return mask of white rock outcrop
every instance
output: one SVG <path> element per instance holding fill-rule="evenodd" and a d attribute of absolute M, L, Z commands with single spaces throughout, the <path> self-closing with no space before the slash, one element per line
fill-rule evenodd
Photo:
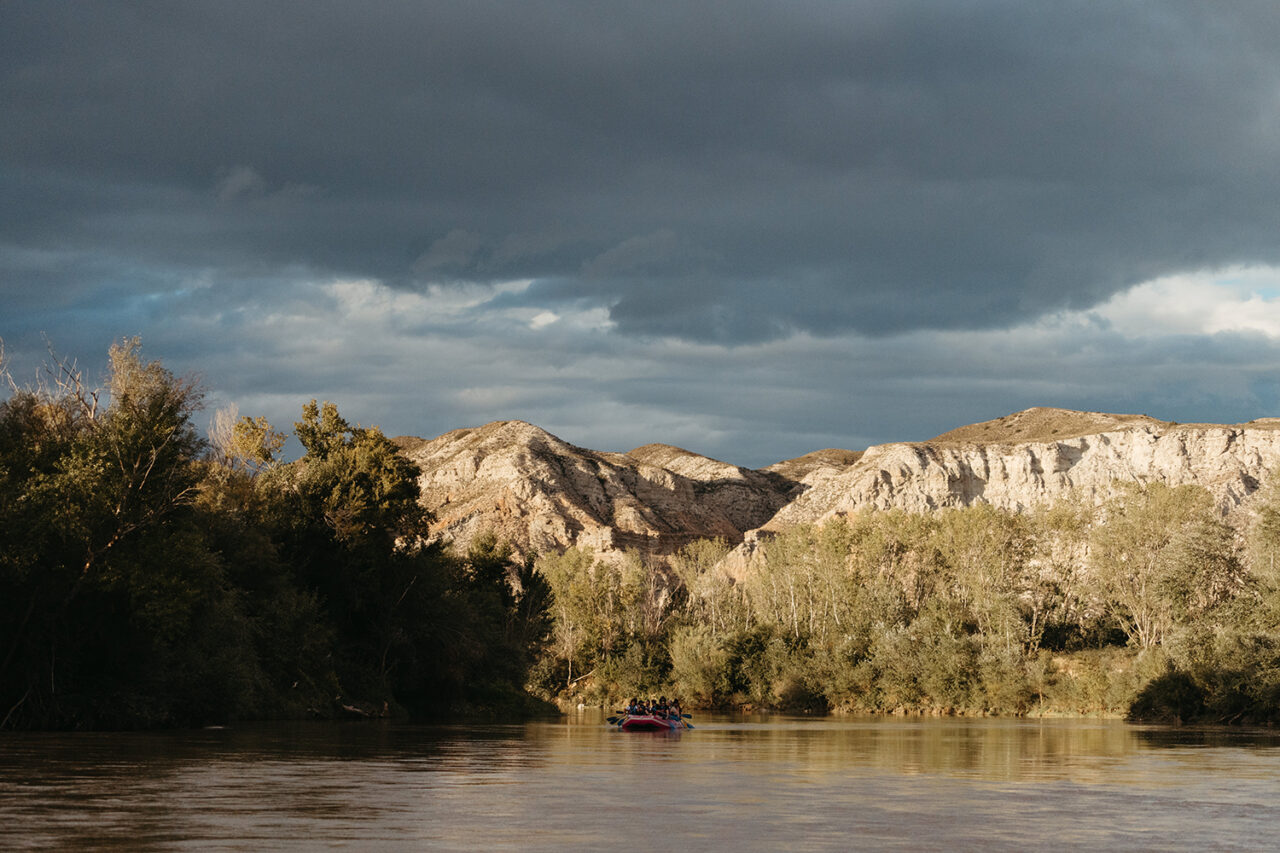
<path fill-rule="evenodd" d="M 747 530 L 763 525 L 788 501 L 790 482 L 775 474 L 740 468 L 665 445 L 647 445 L 628 454 L 596 452 L 571 445 L 535 426 L 517 420 L 450 432 L 430 441 L 408 438 L 397 439 L 405 455 L 420 467 L 421 502 L 432 514 L 431 535 L 465 549 L 474 538 L 491 530 L 521 553 L 554 551 L 570 547 L 587 547 L 606 558 L 615 557 L 630 547 L 662 559 L 695 539 L 720 537 L 736 544 Z"/>
<path fill-rule="evenodd" d="M 514 420 L 451 432 L 431 440 L 397 438 L 403 453 L 420 467 L 421 502 L 434 515 L 430 534 L 464 549 L 476 536 L 491 531 L 525 554 L 586 546 L 609 560 L 632 548 L 661 560 L 694 539 L 720 537 L 750 553 L 759 538 L 801 523 L 814 523 L 869 508 L 922 512 L 983 502 L 1017 512 L 1074 495 L 1097 502 L 1112 496 L 1123 482 L 1195 484 L 1208 488 L 1223 514 L 1236 520 L 1280 460 L 1280 420 L 1271 419 L 1238 426 L 1170 424 L 1139 415 L 1113 415 L 1040 408 L 959 429 L 927 442 L 877 445 L 862 453 L 826 449 L 758 471 L 742 468 L 662 444 L 646 445 L 623 455 L 577 448 L 530 424 Z"/>
<path fill-rule="evenodd" d="M 800 523 L 820 522 L 833 516 L 869 508 L 920 512 L 981 502 L 1017 512 L 1053 502 L 1073 493 L 1098 502 L 1116 493 L 1119 482 L 1160 482 L 1170 485 L 1197 484 L 1209 490 L 1224 515 L 1234 512 L 1253 494 L 1280 458 L 1280 431 L 1269 428 L 1202 426 L 1155 426 L 1143 424 L 1100 433 L 1045 442 L 983 444 L 939 442 L 875 445 L 845 471 L 834 475 L 827 472 L 763 526 L 767 530 L 779 530 Z"/>

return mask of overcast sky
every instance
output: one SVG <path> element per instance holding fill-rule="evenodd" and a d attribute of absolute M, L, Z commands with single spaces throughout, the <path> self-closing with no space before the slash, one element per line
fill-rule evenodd
<path fill-rule="evenodd" d="M 0 2 L 0 336 L 17 379 L 33 378 L 48 340 L 96 379 L 112 340 L 140 334 L 145 356 L 204 379 L 211 409 L 228 404 L 288 427 L 309 398 L 333 400 L 349 420 L 423 437 L 499 419 L 526 419 L 577 445 L 612 451 L 660 441 L 754 468 L 817 449 L 919 439 L 1034 405 L 1148 414 L 1165 420 L 1235 422 L 1280 413 L 1280 7 L 1271 2 L 867 2 L 795 0 L 583 2 L 27 2 Z"/>

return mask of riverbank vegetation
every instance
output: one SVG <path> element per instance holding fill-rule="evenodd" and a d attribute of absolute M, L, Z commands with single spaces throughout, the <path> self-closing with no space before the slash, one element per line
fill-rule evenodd
<path fill-rule="evenodd" d="M 206 440 L 193 424 L 202 402 L 200 387 L 143 358 L 136 339 L 113 346 L 103 387 L 88 387 L 73 365 L 54 358 L 43 382 L 17 388 L 0 404 L 0 728 L 126 728 L 209 724 L 248 718 L 477 712 L 518 714 L 545 700 L 615 707 L 630 695 L 679 695 L 687 707 L 909 713 L 1128 715 L 1138 719 L 1272 723 L 1280 715 L 1280 494 L 1263 495 L 1244 529 L 1230 528 L 1200 487 L 1132 483 L 1102 505 L 1068 501 L 1020 514 L 981 505 L 926 513 L 866 512 L 761 538 L 754 559 L 732 559 L 724 541 L 697 541 L 663 563 L 633 553 L 608 563 L 581 549 L 519 560 L 491 535 L 461 553 L 425 541 L 428 520 L 418 502 L 417 470 L 378 429 L 350 424 L 331 403 L 306 403 L 293 430 L 304 452 L 292 462 L 279 461 L 285 435 L 263 419 L 219 413 Z"/>
<path fill-rule="evenodd" d="M 462 710 L 517 711 L 534 701 L 522 691 L 528 666 L 546 634 L 546 585 L 493 540 L 480 542 L 463 556 L 422 542 L 425 520 L 417 501 L 417 471 L 378 429 L 350 425 L 330 403 L 307 403 L 294 430 L 306 453 L 289 464 L 276 461 L 285 437 L 264 420 L 221 413 L 207 442 L 192 423 L 202 401 L 199 386 L 143 359 L 135 339 L 112 347 L 109 375 L 102 389 L 88 386 L 72 364 L 54 358 L 45 379 L 32 388 L 15 386 L 0 410 L 0 728 L 123 728 L 210 724 L 240 718 L 441 713 Z"/>
<path fill-rule="evenodd" d="M 1101 506 L 1066 503 L 1028 513 L 1002 512 L 985 504 L 930 513 L 869 512 L 784 532 L 760 544 L 762 558 L 729 572 L 725 542 L 694 542 L 664 571 L 632 555 L 619 566 L 596 562 L 580 550 L 545 556 L 538 563 L 555 593 L 553 640 L 533 674 L 543 694 L 610 706 L 631 694 L 674 693 L 693 706 L 765 708 L 814 712 L 1123 715 L 1144 719 L 1271 723 L 1280 718 L 1280 579 L 1274 561 L 1280 546 L 1280 500 L 1269 498 L 1245 537 L 1228 526 L 1199 486 L 1132 485 Z"/>

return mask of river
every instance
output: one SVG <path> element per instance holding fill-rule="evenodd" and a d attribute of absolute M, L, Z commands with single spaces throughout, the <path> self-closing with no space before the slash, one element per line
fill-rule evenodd
<path fill-rule="evenodd" d="M 695 729 L 678 734 L 620 733 L 589 712 L 559 720 L 517 724 L 426 726 L 386 723 L 247 725 L 218 730 L 132 734 L 0 734 L 0 849 L 161 849 L 546 850 L 678 851 L 845 850 L 1275 849 L 1280 817 L 1280 733 L 1138 727 L 1111 720 L 694 717 Z"/>

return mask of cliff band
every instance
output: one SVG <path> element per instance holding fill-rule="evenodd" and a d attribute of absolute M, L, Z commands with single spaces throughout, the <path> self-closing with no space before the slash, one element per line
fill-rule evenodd
<path fill-rule="evenodd" d="M 825 450 L 758 470 L 741 468 L 666 445 L 649 445 L 624 453 L 606 453 L 577 448 L 530 424 L 512 420 L 451 432 L 431 440 L 397 438 L 403 453 L 421 468 L 422 503 L 433 515 L 432 535 L 463 548 L 478 534 L 491 530 L 523 553 L 585 546 L 607 559 L 631 547 L 660 558 L 696 539 L 722 537 L 732 545 L 793 526 L 871 508 L 918 512 L 985 502 L 1002 509 L 1023 510 L 1076 494 L 1097 502 L 1113 495 L 1121 482 L 1196 484 L 1208 489 L 1225 515 L 1238 515 L 1280 459 L 1280 419 L 1266 419 L 1243 425 L 1174 424 L 1145 417 L 1038 408 L 952 431 L 926 442 L 881 444 L 862 452 Z"/>

